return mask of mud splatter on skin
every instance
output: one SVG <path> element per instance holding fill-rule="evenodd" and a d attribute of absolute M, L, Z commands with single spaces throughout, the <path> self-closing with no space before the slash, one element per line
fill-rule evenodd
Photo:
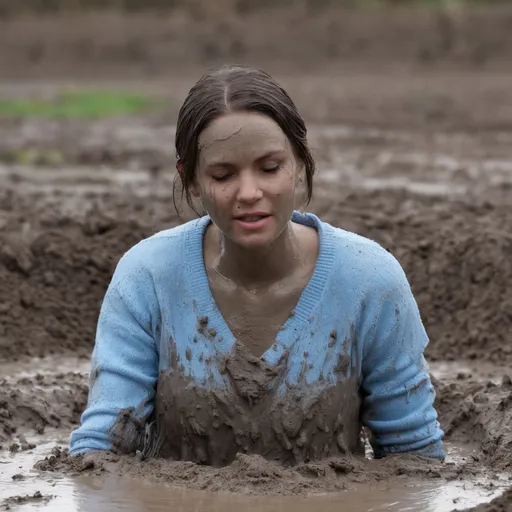
<path fill-rule="evenodd" d="M 361 426 L 359 418 L 360 401 L 357 384 L 353 378 L 329 387 L 322 385 L 303 387 L 288 385 L 284 394 L 278 394 L 277 389 L 283 378 L 282 372 L 287 354 L 277 366 L 269 365 L 249 352 L 242 343 L 237 342 L 229 355 L 219 362 L 220 372 L 230 385 L 223 388 L 216 385 L 202 387 L 184 375 L 178 366 L 161 375 L 158 383 L 155 414 L 156 428 L 154 437 L 148 440 L 145 450 L 161 457 L 216 466 L 228 465 L 234 461 L 238 453 L 257 454 L 269 460 L 291 465 L 317 460 L 337 454 L 364 453 L 361 441 Z M 212 358 L 208 364 L 215 362 Z"/>

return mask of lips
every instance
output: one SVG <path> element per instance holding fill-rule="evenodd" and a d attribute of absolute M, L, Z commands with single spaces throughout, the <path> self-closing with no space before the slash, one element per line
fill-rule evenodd
<path fill-rule="evenodd" d="M 261 230 L 268 226 L 271 218 L 269 214 L 262 212 L 251 212 L 246 214 L 237 216 L 235 219 L 235 221 L 238 227 L 245 231 L 250 231 L 252 232 Z"/>
<path fill-rule="evenodd" d="M 240 220 L 244 222 L 256 222 L 263 219 L 264 218 L 268 217 L 268 215 L 246 215 L 248 216 L 243 216 L 237 217 L 237 220 Z"/>

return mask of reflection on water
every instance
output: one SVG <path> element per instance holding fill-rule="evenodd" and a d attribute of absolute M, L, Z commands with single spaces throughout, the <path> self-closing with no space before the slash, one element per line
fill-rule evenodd
<path fill-rule="evenodd" d="M 500 492 L 490 493 L 477 486 L 459 483 L 436 484 L 417 481 L 408 483 L 398 482 L 361 486 L 341 493 L 307 498 L 279 497 L 248 497 L 205 493 L 196 491 L 172 490 L 160 487 L 147 485 L 131 485 L 123 479 L 112 478 L 105 481 L 93 480 L 76 482 L 67 501 L 60 504 L 56 501 L 51 506 L 86 512 L 128 511 L 133 512 L 144 512 L 169 510 L 178 511 L 224 512 L 232 508 L 245 512 L 287 512 L 292 509 L 296 512 L 309 512 L 313 508 L 328 512 L 347 510 L 352 512 L 395 511 L 441 512 L 465 508 L 491 499 Z"/>
<path fill-rule="evenodd" d="M 489 491 L 489 482 L 483 480 L 443 482 L 425 481 L 411 479 L 382 482 L 377 484 L 355 485 L 345 492 L 306 498 L 282 497 L 254 497 L 226 494 L 215 494 L 197 491 L 177 490 L 160 485 L 140 482 L 126 477 L 113 476 L 69 478 L 50 473 L 39 473 L 32 469 L 34 462 L 48 455 L 55 441 L 40 444 L 35 450 L 11 455 L 6 451 L 0 452 L 0 500 L 17 495 L 32 495 L 39 490 L 43 496 L 54 496 L 48 503 L 24 503 L 22 510 L 36 510 L 74 512 L 157 512 L 171 510 L 175 512 L 224 512 L 232 508 L 245 512 L 259 511 L 266 512 L 287 512 L 292 509 L 296 512 L 309 512 L 314 507 L 326 512 L 345 510 L 353 512 L 403 511 L 440 512 L 466 508 L 473 505 L 489 501 L 502 492 L 507 485 L 506 474 L 501 482 L 495 480 L 493 490 Z M 448 445 L 448 452 L 452 462 L 456 462 L 468 454 L 460 448 Z M 11 479 L 16 474 L 22 474 L 25 479 L 20 481 Z"/>

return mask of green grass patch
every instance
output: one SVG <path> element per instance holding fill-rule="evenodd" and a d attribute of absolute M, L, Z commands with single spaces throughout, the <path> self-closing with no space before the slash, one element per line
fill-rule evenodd
<path fill-rule="evenodd" d="M 58 166 L 63 164 L 65 160 L 63 153 L 59 149 L 30 147 L 28 148 L 16 148 L 0 151 L 0 163 L 11 165 L 38 166 Z"/>
<path fill-rule="evenodd" d="M 67 91 L 59 94 L 54 98 L 49 100 L 35 99 L 22 99 L 0 100 L 0 116 L 7 117 L 39 117 L 61 119 L 90 119 L 112 117 L 151 112 L 164 105 L 163 101 L 140 94 L 108 91 Z"/>

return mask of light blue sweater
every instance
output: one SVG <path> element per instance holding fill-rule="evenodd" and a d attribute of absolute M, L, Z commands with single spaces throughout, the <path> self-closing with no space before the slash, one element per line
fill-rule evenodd
<path fill-rule="evenodd" d="M 394 257 L 373 241 L 322 222 L 314 215 L 294 212 L 292 221 L 316 228 L 319 234 L 319 255 L 313 274 L 294 311 L 277 336 L 274 344 L 262 357 L 267 364 L 276 364 L 286 350 L 288 355 L 283 383 L 311 386 L 319 381 L 330 383 L 346 377 L 335 368 L 340 356 L 350 356 L 352 377 L 358 378 L 362 395 L 361 418 L 372 434 L 371 443 L 377 458 L 392 453 L 413 451 L 422 455 L 444 459 L 441 430 L 433 407 L 434 393 L 423 353 L 428 341 L 417 306 L 403 270 Z M 204 265 L 202 241 L 210 217 L 204 217 L 178 227 L 161 232 L 137 244 L 121 258 L 105 297 L 100 314 L 92 360 L 89 401 L 79 428 L 71 434 L 70 454 L 112 449 L 112 441 L 109 431 L 122 411 L 131 408 L 139 411 L 141 417 L 148 417 L 154 409 L 155 388 L 160 371 L 166 371 L 169 364 L 168 341 L 172 336 L 185 373 L 200 384 L 205 382 L 205 365 L 203 357 L 195 357 L 197 350 L 228 353 L 233 347 L 235 340 L 213 299 Z M 200 316 L 208 317 L 210 327 L 216 330 L 217 342 L 197 341 L 197 323 Z M 338 357 L 326 357 L 327 343 L 334 343 Z M 306 351 L 311 354 L 305 376 L 303 362 Z M 222 379 L 219 372 L 213 372 L 214 378 Z M 337 334 L 335 340 L 330 336 L 334 330 Z"/>

